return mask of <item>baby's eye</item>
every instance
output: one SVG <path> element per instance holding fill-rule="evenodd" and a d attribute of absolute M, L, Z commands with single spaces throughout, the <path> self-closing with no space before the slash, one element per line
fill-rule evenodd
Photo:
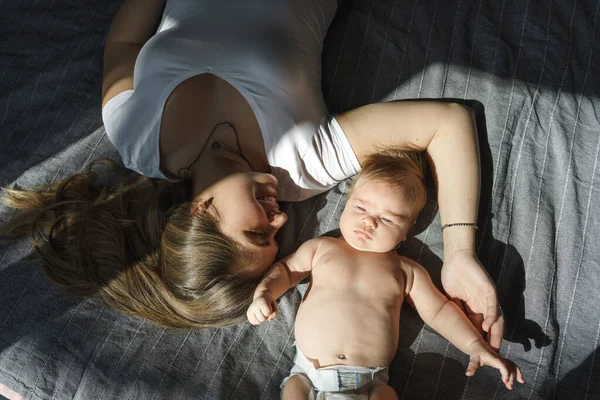
<path fill-rule="evenodd" d="M 366 210 L 366 209 L 360 206 L 356 206 L 356 209 L 360 211 L 365 212 Z"/>
<path fill-rule="evenodd" d="M 381 218 L 383 222 L 387 223 L 391 223 L 389 224 L 393 223 L 393 221 L 387 218 L 383 217 Z"/>

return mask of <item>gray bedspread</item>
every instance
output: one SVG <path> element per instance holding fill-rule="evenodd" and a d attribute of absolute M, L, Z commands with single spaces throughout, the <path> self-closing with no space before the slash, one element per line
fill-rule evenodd
<path fill-rule="evenodd" d="M 591 0 L 406 0 L 356 0 L 343 3 L 325 41 L 323 88 L 328 107 L 335 113 L 372 102 L 402 99 L 445 97 L 471 105 L 476 109 L 482 161 L 482 193 L 477 244 L 478 255 L 497 284 L 507 323 L 501 353 L 518 362 L 527 381 L 510 393 L 502 386 L 496 371 L 485 368 L 469 379 L 464 374 L 467 357 L 426 326 L 410 308 L 404 306 L 399 350 L 391 368 L 391 384 L 403 399 L 600 399 L 600 361 L 597 357 L 600 338 L 600 246 L 600 178 L 597 173 L 600 144 L 600 32 L 598 27 L 600 2 Z M 196 330 L 164 330 L 141 319 L 66 296 L 45 278 L 38 265 L 20 262 L 32 247 L 25 241 L 0 248 L 0 383 L 31 399 L 278 399 L 280 382 L 293 364 L 293 320 L 301 295 L 294 289 L 281 300 L 281 315 L 274 322 L 256 327 L 246 324 L 226 329 Z M 3 0 L 0 15 L 0 184 L 35 185 L 73 174 L 95 157 L 119 158 L 103 131 L 100 106 L 101 65 L 104 37 L 120 2 L 116 0 Z M 348 185 L 342 184 L 330 192 L 297 205 L 283 205 L 291 220 L 280 235 L 283 255 L 293 251 L 302 241 L 336 228 Z M 415 230 L 416 236 L 401 246 L 400 251 L 424 264 L 438 285 L 443 251 L 435 200 L 430 200 Z M 5 222 L 13 212 L 1 205 L 0 220 Z"/>

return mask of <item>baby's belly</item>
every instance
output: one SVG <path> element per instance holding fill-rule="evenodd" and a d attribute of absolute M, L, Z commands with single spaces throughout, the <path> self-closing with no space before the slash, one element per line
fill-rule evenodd
<path fill-rule="evenodd" d="M 295 331 L 297 345 L 301 351 L 319 367 L 339 364 L 372 367 L 381 367 L 389 365 L 396 352 L 398 342 L 400 305 L 398 301 L 384 302 L 379 298 L 364 298 L 353 292 L 335 293 L 320 293 L 312 290 L 309 296 L 301 305 L 296 318 Z"/>

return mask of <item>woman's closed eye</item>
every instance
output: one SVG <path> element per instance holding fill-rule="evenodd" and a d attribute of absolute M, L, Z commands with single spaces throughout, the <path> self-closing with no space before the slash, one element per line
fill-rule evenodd
<path fill-rule="evenodd" d="M 270 240 L 272 233 L 271 233 L 267 231 L 246 231 L 246 234 L 256 239 L 255 245 L 256 244 L 261 247 L 267 247 L 271 245 L 271 241 Z M 274 245 L 279 248 L 279 244 L 277 240 L 273 240 Z"/>
<path fill-rule="evenodd" d="M 250 231 L 249 233 L 253 236 L 259 239 L 264 240 L 268 239 L 269 238 L 269 234 L 267 232 L 259 231 Z"/>

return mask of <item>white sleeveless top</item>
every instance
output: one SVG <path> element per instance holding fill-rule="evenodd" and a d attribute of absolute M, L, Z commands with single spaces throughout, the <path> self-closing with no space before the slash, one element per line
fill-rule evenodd
<path fill-rule="evenodd" d="M 242 94 L 253 110 L 261 131 L 269 164 L 279 181 L 278 201 L 299 201 L 323 192 L 359 171 L 360 166 L 344 133 L 334 117 L 328 116 L 321 92 L 321 55 L 324 36 L 335 13 L 337 0 L 168 0 L 157 32 L 144 46 L 138 56 L 134 70 L 134 89 L 125 91 L 112 98 L 103 108 L 103 120 L 108 137 L 119 152 L 126 167 L 146 176 L 167 179 L 160 170 L 159 139 L 162 114 L 167 98 L 180 83 L 198 74 L 211 73 L 228 82 Z"/>

